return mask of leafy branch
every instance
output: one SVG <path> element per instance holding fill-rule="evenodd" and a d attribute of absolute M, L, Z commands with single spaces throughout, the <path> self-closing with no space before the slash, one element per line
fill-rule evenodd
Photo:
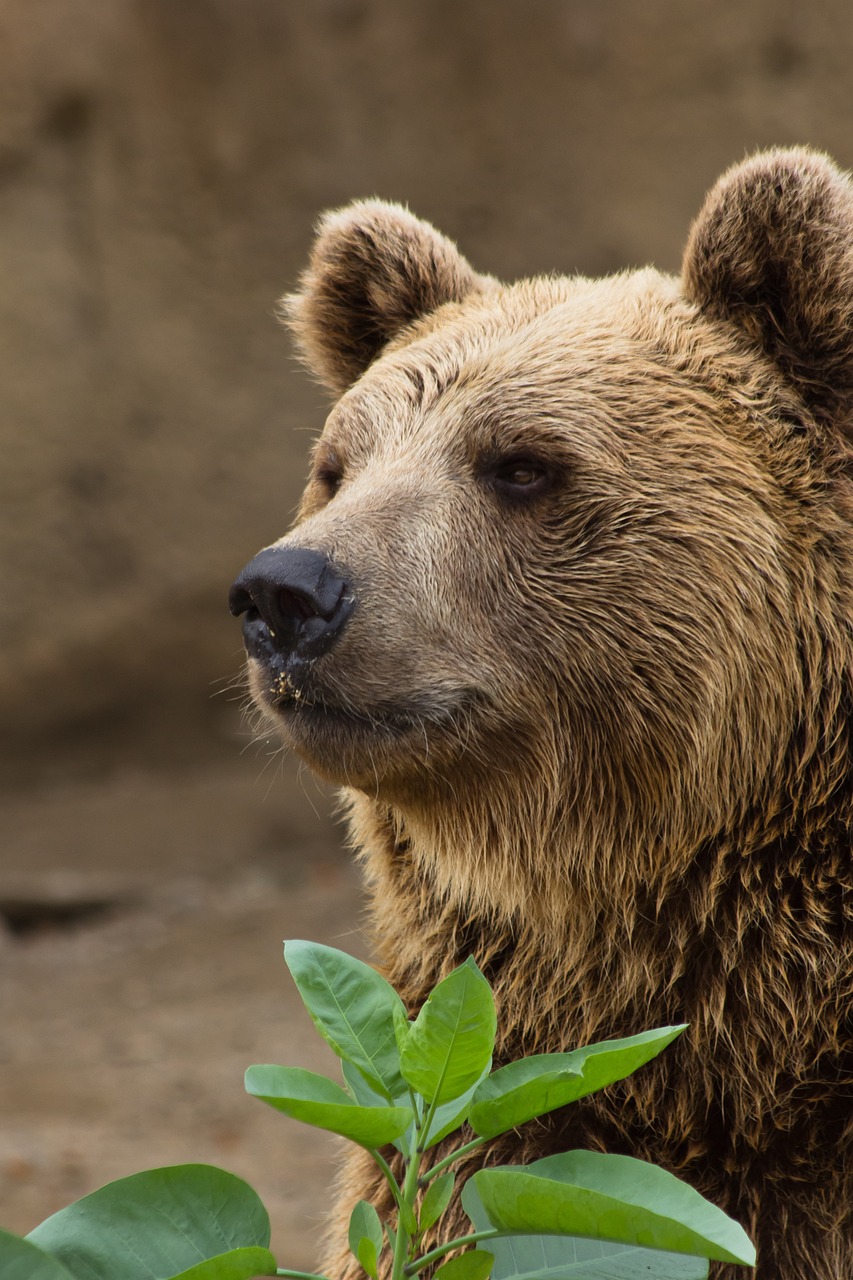
<path fill-rule="evenodd" d="M 333 948 L 296 940 L 285 945 L 285 960 L 316 1028 L 342 1061 L 343 1085 L 304 1069 L 265 1064 L 247 1069 L 246 1092 L 291 1117 L 347 1138 L 370 1152 L 391 1192 L 394 1210 L 384 1222 L 373 1205 L 362 1199 L 351 1211 L 349 1249 L 369 1279 L 409 1280 L 432 1266 L 442 1280 L 600 1280 L 658 1275 L 666 1280 L 703 1280 L 710 1259 L 753 1265 L 755 1252 L 743 1229 L 687 1185 L 655 1166 L 627 1157 L 575 1150 L 527 1164 L 479 1169 L 464 1184 L 460 1201 L 473 1229 L 422 1252 L 424 1239 L 441 1221 L 457 1190 L 454 1166 L 485 1142 L 623 1078 L 659 1054 L 685 1027 L 667 1027 L 561 1054 L 531 1055 L 491 1072 L 497 1022 L 491 988 L 471 957 L 438 984 L 412 1022 L 395 990 L 373 968 Z M 279 1267 L 271 1251 L 268 1214 L 253 1190 L 235 1176 L 209 1166 L 189 1165 L 148 1171 L 110 1184 L 47 1219 L 24 1239 L 0 1231 L 0 1272 L 14 1280 L 197 1280 L 245 1280 L 259 1275 L 321 1280 L 326 1277 Z M 430 1166 L 427 1152 L 464 1125 L 475 1135 Z M 399 1178 L 383 1152 L 392 1143 L 399 1151 Z"/>

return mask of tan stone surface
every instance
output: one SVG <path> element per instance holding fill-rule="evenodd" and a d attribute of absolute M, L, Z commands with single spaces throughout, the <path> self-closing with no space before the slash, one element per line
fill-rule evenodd
<path fill-rule="evenodd" d="M 0 343 L 3 354 L 0 490 L 0 707 L 28 737 L 115 698 L 127 669 L 136 678 L 157 635 L 180 683 L 222 674 L 229 645 L 226 621 L 212 622 L 224 585 L 248 555 L 286 525 L 301 485 L 307 436 L 321 422 L 321 397 L 294 370 L 271 314 L 275 298 L 297 277 L 319 209 L 367 193 L 403 200 L 459 240 L 479 268 L 510 276 L 544 270 L 599 272 L 652 259 L 665 268 L 676 264 L 686 225 L 707 186 L 727 164 L 755 145 L 808 140 L 851 162 L 850 22 L 844 0 L 822 0 L 811 7 L 738 0 L 701 4 L 536 0 L 536 4 L 338 0 L 285 4 L 275 0 L 4 0 L 0 10 Z"/>

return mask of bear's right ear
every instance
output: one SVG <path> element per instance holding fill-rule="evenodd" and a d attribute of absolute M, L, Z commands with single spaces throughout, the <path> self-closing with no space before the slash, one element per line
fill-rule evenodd
<path fill-rule="evenodd" d="M 279 313 L 292 330 L 307 366 L 338 396 L 352 385 L 381 352 L 387 343 L 408 324 L 447 303 L 462 301 L 466 296 L 482 290 L 489 278 L 477 275 L 451 242 L 398 204 L 364 200 L 323 216 L 307 270 L 302 274 L 299 291 L 282 299 Z"/>

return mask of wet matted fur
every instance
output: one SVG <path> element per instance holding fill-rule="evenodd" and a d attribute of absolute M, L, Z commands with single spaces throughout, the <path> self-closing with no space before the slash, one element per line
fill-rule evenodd
<path fill-rule="evenodd" d="M 679 1174 L 739 1220 L 757 1241 L 760 1280 L 849 1280 L 853 1275 L 853 945 L 851 711 L 853 704 L 853 187 L 828 159 L 805 149 L 764 153 L 732 169 L 711 192 L 690 234 L 680 281 L 649 269 L 602 280 L 542 278 L 506 286 L 473 270 L 448 240 L 398 206 L 362 201 L 323 219 L 308 270 L 284 309 L 307 363 L 337 397 L 316 452 L 298 523 L 281 544 L 326 554 L 348 581 L 357 604 L 338 641 L 302 671 L 297 697 L 249 663 L 255 700 L 312 767 L 348 788 L 352 835 L 371 891 L 373 941 L 384 971 L 414 1008 L 443 973 L 473 953 L 495 987 L 499 1013 L 498 1061 L 686 1021 L 690 1031 L 638 1076 L 496 1141 L 466 1164 L 524 1160 L 576 1146 L 635 1154 Z M 347 1162 L 326 1270 L 334 1277 L 357 1274 L 346 1248 L 346 1220 L 356 1197 L 384 1200 L 382 1179 L 365 1155 Z"/>

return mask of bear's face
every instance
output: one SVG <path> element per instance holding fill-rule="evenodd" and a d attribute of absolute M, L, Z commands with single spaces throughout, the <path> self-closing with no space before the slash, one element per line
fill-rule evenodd
<path fill-rule="evenodd" d="M 498 776 L 527 760 L 535 775 L 547 769 L 566 795 L 590 785 L 590 773 L 625 796 L 653 787 L 658 804 L 671 795 L 674 774 L 731 773 L 734 742 L 724 727 L 745 723 L 761 666 L 776 687 L 777 663 L 790 667 L 790 621 L 773 512 L 781 497 L 751 447 L 748 415 L 702 383 L 702 371 L 684 369 L 688 308 L 656 273 L 610 282 L 548 282 L 500 290 L 432 318 L 428 331 L 378 359 L 336 405 L 318 444 L 298 527 L 277 546 L 311 548 L 334 562 L 355 598 L 353 613 L 330 651 L 298 669 L 282 689 L 276 664 L 253 663 L 252 690 L 299 752 L 326 776 L 386 797 L 455 784 L 460 769 Z M 749 745 L 757 772 L 767 770 L 769 742 Z"/>
<path fill-rule="evenodd" d="M 792 731 L 803 712 L 803 603 L 809 587 L 808 510 L 826 484 L 818 413 L 757 334 L 758 306 L 742 321 L 723 313 L 741 285 L 724 292 L 706 244 L 720 219 L 720 197 L 695 230 L 682 285 L 651 270 L 603 281 L 539 280 L 506 287 L 474 274 L 446 240 L 393 206 L 360 205 L 328 219 L 300 294 L 290 301 L 292 322 L 311 362 L 340 395 L 318 443 L 297 526 L 273 548 L 283 564 L 298 551 L 311 552 L 332 592 L 323 644 L 276 639 L 274 618 L 257 617 L 255 590 L 244 578 L 236 609 L 251 611 L 252 696 L 296 751 L 322 774 L 414 815 L 469 803 L 515 804 L 535 824 L 572 826 L 577 848 L 618 831 L 643 831 L 646 841 L 690 846 L 741 819 L 784 766 Z M 300 616 L 321 610 L 283 569 L 272 585 Z"/>

